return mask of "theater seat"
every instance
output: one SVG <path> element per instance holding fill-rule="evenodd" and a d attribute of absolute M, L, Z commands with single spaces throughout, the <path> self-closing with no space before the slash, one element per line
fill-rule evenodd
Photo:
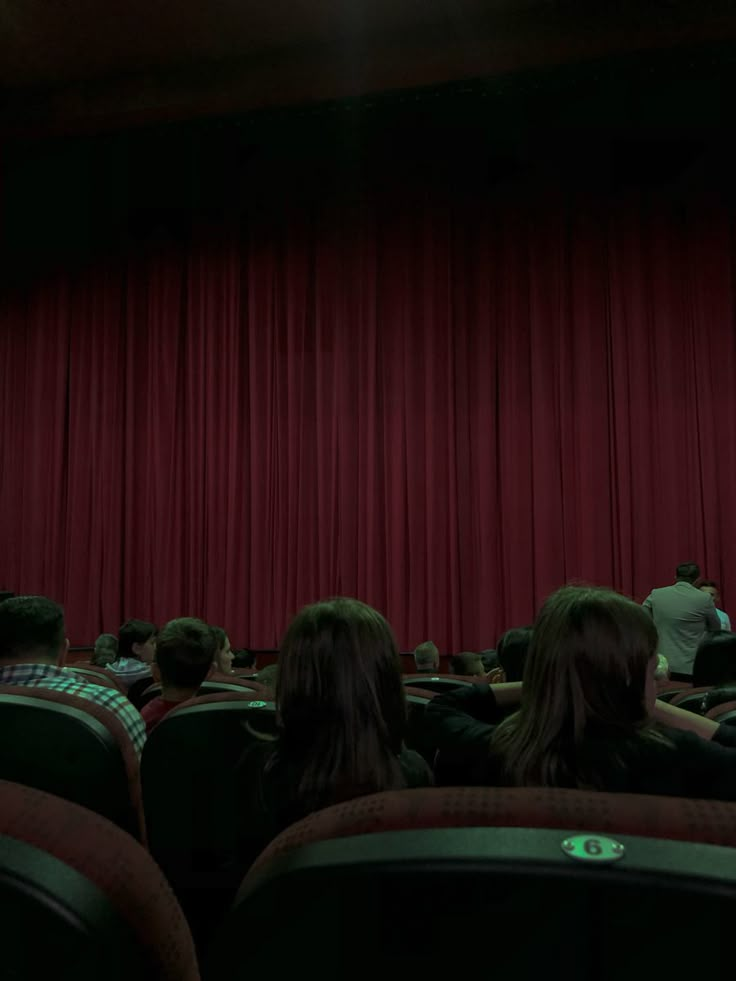
<path fill-rule="evenodd" d="M 702 714 L 702 709 L 703 699 L 706 694 L 712 691 L 712 686 L 705 686 L 686 690 L 675 695 L 671 700 L 670 704 L 698 714 Z"/>
<path fill-rule="evenodd" d="M 248 693 L 252 696 L 271 698 L 270 691 L 263 685 L 256 682 L 241 683 L 234 678 L 229 681 L 207 680 L 201 686 L 197 698 L 206 695 L 221 693 Z M 137 697 L 138 707 L 141 708 L 155 698 L 161 695 L 162 685 L 157 683 L 151 685 Z"/>
<path fill-rule="evenodd" d="M 706 717 L 715 721 L 721 724 L 727 724 L 732 725 L 736 724 L 736 700 L 732 701 L 726 702 L 715 705 L 706 713 Z"/>
<path fill-rule="evenodd" d="M 684 687 L 679 683 L 678 686 L 658 691 L 657 696 L 656 696 L 658 700 L 670 703 L 679 695 L 683 695 L 683 696 L 692 691 L 692 686 Z"/>
<path fill-rule="evenodd" d="M 406 687 L 417 688 L 441 693 L 462 687 L 466 687 L 475 683 L 475 679 L 471 679 L 453 675 L 429 674 L 403 675 L 403 683 Z"/>
<path fill-rule="evenodd" d="M 67 665 L 71 670 L 80 675 L 80 679 L 91 684 L 96 684 L 122 693 L 123 690 L 114 674 L 96 666 L 84 664 L 76 664 L 72 665 Z"/>
<path fill-rule="evenodd" d="M 713 709 L 721 705 L 732 701 L 736 701 L 736 684 L 717 686 L 705 694 L 703 698 L 703 712 L 710 717 L 709 713 Z"/>
<path fill-rule="evenodd" d="M 1 685 L 0 691 L 0 779 L 9 780 L 57 795 L 101 814 L 145 842 L 145 834 L 139 772 L 139 762 L 129 735 L 117 716 L 98 703 L 71 694 L 26 686 Z"/>
<path fill-rule="evenodd" d="M 238 790 L 237 766 L 245 750 L 259 735 L 276 736 L 276 717 L 274 704 L 242 690 L 236 692 L 199 696 L 172 710 L 152 731 L 142 752 L 141 771 L 144 806 L 150 851 L 167 876 L 182 904 L 198 941 L 207 937 L 214 921 L 223 914 L 234 895 L 243 868 L 233 865 L 233 857 L 242 854 L 248 834 Z"/>
<path fill-rule="evenodd" d="M 729 970 L 731 959 L 726 945 L 713 945 L 712 939 L 727 935 L 736 907 L 736 804 L 594 793 L 568 790 L 464 789 L 418 790 L 368 796 L 309 816 L 278 836 L 248 873 L 213 948 L 208 973 L 212 981 L 238 981 L 273 970 L 275 950 L 281 975 L 296 971 L 326 979 L 383 976 L 442 977 L 481 973 L 530 981 L 553 976 L 572 981 L 618 981 L 625 977 L 690 977 L 702 974 L 703 949 L 709 949 L 708 974 Z M 249 935 L 260 939 L 239 962 L 237 952 L 246 922 Z M 667 941 L 686 910 L 686 944 Z"/>
<path fill-rule="evenodd" d="M 20 785 L 0 780 L 0 905 L 4 943 L 0 961 L 0 976 L 9 981 L 137 981 L 197 981 L 199 975 L 191 935 L 170 887 L 148 853 L 123 831 L 97 814 L 51 795 Z"/>

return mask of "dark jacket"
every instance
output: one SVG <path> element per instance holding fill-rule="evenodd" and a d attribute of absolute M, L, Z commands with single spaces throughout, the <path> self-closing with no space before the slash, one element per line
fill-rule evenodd
<path fill-rule="evenodd" d="M 592 738 L 581 750 L 581 754 L 595 760 L 597 772 L 604 776 L 600 790 L 726 800 L 736 800 L 736 727 L 721 725 L 710 742 L 693 733 L 667 728 L 662 730 L 668 741 L 662 743 L 641 739 L 622 745 L 609 737 Z M 428 737 L 440 751 L 438 763 L 442 783 L 475 784 L 504 786 L 511 783 L 499 758 L 491 754 L 491 739 L 500 714 L 489 685 L 477 685 L 470 688 L 458 689 L 436 697 L 429 703 L 424 718 Z"/>

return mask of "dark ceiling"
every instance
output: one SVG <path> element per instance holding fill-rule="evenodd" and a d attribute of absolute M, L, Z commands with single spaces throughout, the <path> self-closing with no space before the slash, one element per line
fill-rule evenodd
<path fill-rule="evenodd" d="M 0 123 L 6 133 L 25 134 L 94 129 L 344 97 L 599 58 L 619 53 L 728 42 L 736 40 L 736 4 L 731 0 L 475 0 L 147 0 L 0 0 Z"/>

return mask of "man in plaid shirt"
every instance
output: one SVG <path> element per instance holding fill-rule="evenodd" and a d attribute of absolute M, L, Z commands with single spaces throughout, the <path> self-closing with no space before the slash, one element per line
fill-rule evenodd
<path fill-rule="evenodd" d="M 128 733 L 139 757 L 146 737 L 145 724 L 140 714 L 124 695 L 114 690 L 86 683 L 70 670 L 62 667 L 69 645 L 65 636 L 64 613 L 59 605 L 44 597 L 34 596 L 20 596 L 0 602 L 0 684 L 36 687 L 67 693 L 93 701 L 117 716 Z"/>

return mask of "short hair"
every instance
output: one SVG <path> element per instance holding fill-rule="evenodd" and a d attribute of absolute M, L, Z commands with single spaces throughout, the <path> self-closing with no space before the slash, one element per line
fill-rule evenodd
<path fill-rule="evenodd" d="M 699 583 L 699 588 L 707 587 L 709 588 L 713 588 L 720 592 L 719 587 L 716 581 L 711 579 L 702 579 Z"/>
<path fill-rule="evenodd" d="M 65 637 L 64 610 L 60 605 L 43 596 L 16 596 L 0 602 L 0 659 L 14 659 L 28 655 L 42 653 L 50 658 L 56 656 L 64 643 Z"/>
<path fill-rule="evenodd" d="M 689 562 L 677 565 L 676 572 L 676 579 L 694 583 L 698 578 L 700 574 L 700 569 L 697 563 Z"/>
<path fill-rule="evenodd" d="M 98 666 L 105 666 L 115 661 L 117 657 L 118 645 L 118 641 L 114 634 L 103 633 L 99 635 L 95 642 L 92 663 Z"/>
<path fill-rule="evenodd" d="M 173 687 L 197 689 L 205 679 L 210 669 L 217 650 L 217 642 L 213 630 L 202 620 L 187 617 L 170 620 L 159 633 L 157 638 L 156 661 L 159 668 L 163 685 Z"/>
<path fill-rule="evenodd" d="M 436 645 L 429 640 L 418 645 L 414 651 L 414 657 L 416 668 L 420 671 L 432 669 L 436 670 L 439 665 L 439 651 Z"/>
<path fill-rule="evenodd" d="M 722 631 L 717 633 L 707 634 L 701 642 L 695 656 L 692 681 L 694 687 L 701 687 L 722 685 L 731 682 L 736 682 L 736 634 L 726 631 Z"/>
<path fill-rule="evenodd" d="M 246 668 L 256 668 L 256 654 L 250 651 L 245 649 L 243 650 L 238 650 L 233 652 L 233 667 Z"/>
<path fill-rule="evenodd" d="M 145 643 L 156 633 L 156 626 L 152 623 L 136 619 L 129 619 L 119 628 L 118 643 L 118 659 L 127 658 L 139 659 L 133 650 L 133 645 Z"/>
<path fill-rule="evenodd" d="M 499 640 L 497 648 L 499 662 L 504 671 L 506 682 L 515 682 L 522 681 L 525 663 L 533 635 L 533 631 L 531 627 L 510 628 Z"/>
<path fill-rule="evenodd" d="M 472 652 L 462 652 L 452 656 L 450 662 L 451 669 L 453 674 L 460 675 L 470 676 L 484 673 L 483 662 L 481 654 Z"/>

